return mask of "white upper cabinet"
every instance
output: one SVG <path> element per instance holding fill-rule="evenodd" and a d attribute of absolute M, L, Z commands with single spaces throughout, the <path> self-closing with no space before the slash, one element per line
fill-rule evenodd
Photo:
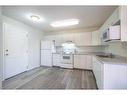
<path fill-rule="evenodd" d="M 66 34 L 61 34 L 55 35 L 55 40 L 54 38 L 55 42 L 56 47 L 57 46 L 61 46 L 63 42 L 64 43 L 68 41 L 70 41 L 74 42 L 74 34 L 70 33 L 72 34 L 68 33 Z"/>
<path fill-rule="evenodd" d="M 77 47 L 78 46 L 87 46 L 92 45 L 92 33 L 90 32 L 82 32 L 80 33 L 67 33 L 63 34 L 49 35 L 45 36 L 45 38 L 43 39 L 50 40 L 55 40 L 55 46 L 61 46 L 61 44 L 67 41 L 71 41 L 75 43 Z"/>
<path fill-rule="evenodd" d="M 62 40 L 62 35 L 58 34 L 56 35 L 46 35 L 44 38 L 44 40 L 48 40 L 51 41 L 55 40 L 55 46 L 61 46 Z"/>
<path fill-rule="evenodd" d="M 60 34 L 56 35 L 55 35 L 54 41 L 55 39 L 55 46 L 61 46 L 61 45 L 63 42 L 63 36 Z"/>
<path fill-rule="evenodd" d="M 62 36 L 62 41 L 63 43 L 69 41 L 75 42 L 74 41 L 74 33 L 68 33 L 66 34 L 61 34 Z"/>
<path fill-rule="evenodd" d="M 74 42 L 75 42 L 77 46 L 87 46 L 92 45 L 92 35 L 91 34 L 93 33 L 89 32 L 85 32 L 81 33 L 75 33 L 74 38 Z"/>
<path fill-rule="evenodd" d="M 94 46 L 98 45 L 101 45 L 101 39 L 100 32 L 99 31 L 96 31 L 92 32 L 92 45 L 96 45 Z"/>
<path fill-rule="evenodd" d="M 120 12 L 120 17 L 121 31 L 121 41 L 127 41 L 127 6 L 122 6 L 119 8 Z"/>
<path fill-rule="evenodd" d="M 102 32 L 107 29 L 111 26 L 113 25 L 120 20 L 119 9 L 118 7 L 111 15 L 105 22 L 99 30 L 100 31 Z"/>

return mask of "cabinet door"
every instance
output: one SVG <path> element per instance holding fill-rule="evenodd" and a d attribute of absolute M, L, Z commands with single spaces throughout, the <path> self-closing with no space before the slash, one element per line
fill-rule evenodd
<path fill-rule="evenodd" d="M 63 43 L 69 41 L 75 42 L 74 41 L 74 33 L 70 33 L 66 34 L 62 34 L 62 41 Z"/>
<path fill-rule="evenodd" d="M 61 46 L 63 42 L 63 35 L 61 34 L 57 34 L 55 37 L 55 46 Z"/>
<path fill-rule="evenodd" d="M 96 79 L 97 76 L 97 69 L 96 65 L 97 67 L 96 60 L 96 59 L 93 55 L 92 60 L 92 69 L 96 80 L 97 78 Z"/>
<path fill-rule="evenodd" d="M 96 63 L 97 67 L 96 72 L 96 79 L 98 87 L 99 89 L 101 86 L 101 65 L 99 61 L 95 61 L 98 63 Z"/>
<path fill-rule="evenodd" d="M 90 55 L 86 55 L 87 59 L 86 57 L 87 63 L 87 69 L 92 70 L 92 56 Z"/>
<path fill-rule="evenodd" d="M 127 41 L 127 6 L 121 6 L 120 8 L 120 12 L 121 26 L 121 41 Z"/>
<path fill-rule="evenodd" d="M 102 84 L 103 80 L 102 81 L 103 74 L 103 70 L 102 72 L 103 68 L 103 64 L 95 57 L 93 57 L 93 63 L 92 61 L 93 65 L 92 63 L 93 67 L 94 77 L 95 75 L 97 85 L 100 90 L 102 88 Z"/>
<path fill-rule="evenodd" d="M 53 54 L 53 66 L 60 66 L 61 62 L 60 61 L 60 54 Z"/>
<path fill-rule="evenodd" d="M 44 40 L 48 40 L 51 41 L 55 40 L 55 46 L 61 46 L 62 39 L 62 35 L 58 34 L 59 35 L 48 35 L 44 37 Z"/>
<path fill-rule="evenodd" d="M 92 33 L 92 45 L 100 45 L 101 43 L 101 37 L 99 31 L 95 31 L 93 32 Z"/>
<path fill-rule="evenodd" d="M 93 32 L 92 33 L 92 45 L 96 45 L 97 38 L 96 35 L 96 31 L 95 31 Z"/>
<path fill-rule="evenodd" d="M 77 46 L 84 46 L 91 45 L 92 40 L 91 37 L 91 35 L 92 37 L 91 32 L 86 32 L 82 33 L 75 33 L 74 38 L 75 42 Z"/>
<path fill-rule="evenodd" d="M 74 68 L 85 69 L 87 69 L 87 62 L 86 58 L 88 58 L 84 55 L 74 55 Z"/>

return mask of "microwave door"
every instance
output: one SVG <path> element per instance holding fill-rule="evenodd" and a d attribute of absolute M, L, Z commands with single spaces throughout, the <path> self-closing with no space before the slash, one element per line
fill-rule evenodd
<path fill-rule="evenodd" d="M 104 41 L 107 37 L 107 33 L 105 33 L 107 32 L 103 33 L 103 39 Z"/>
<path fill-rule="evenodd" d="M 109 30 L 107 30 L 107 31 L 103 33 L 103 40 L 106 42 L 110 40 L 110 36 L 109 38 L 110 34 L 109 36 Z"/>

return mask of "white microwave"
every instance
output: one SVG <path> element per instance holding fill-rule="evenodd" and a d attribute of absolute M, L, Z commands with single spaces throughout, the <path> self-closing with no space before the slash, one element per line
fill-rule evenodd
<path fill-rule="evenodd" d="M 105 42 L 111 41 L 114 40 L 120 40 L 120 36 L 121 38 L 120 33 L 120 25 L 115 25 L 117 26 L 112 26 L 108 28 L 108 29 L 103 32 L 102 36 L 102 40 Z"/>

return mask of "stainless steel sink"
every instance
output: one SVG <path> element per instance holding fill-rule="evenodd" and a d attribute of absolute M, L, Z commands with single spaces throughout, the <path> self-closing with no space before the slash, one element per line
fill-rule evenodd
<path fill-rule="evenodd" d="M 114 58 L 114 55 L 112 53 L 108 53 L 108 54 L 97 55 L 95 55 L 99 57 L 110 58 Z"/>

